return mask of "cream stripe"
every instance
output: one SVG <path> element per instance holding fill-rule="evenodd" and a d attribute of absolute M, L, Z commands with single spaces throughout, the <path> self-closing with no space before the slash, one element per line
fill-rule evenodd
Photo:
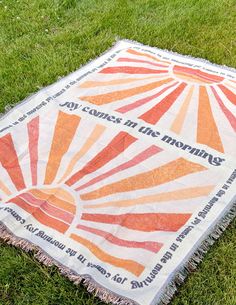
<path fill-rule="evenodd" d="M 10 196 L 12 194 L 5 184 L 0 180 L 0 188 L 6 195 Z"/>
<path fill-rule="evenodd" d="M 70 162 L 65 172 L 62 177 L 59 181 L 58 183 L 60 183 L 64 180 L 70 175 L 79 159 L 85 155 L 91 147 L 101 136 L 104 132 L 106 128 L 105 126 L 99 125 L 97 124 L 92 132 L 82 147 L 74 156 Z"/>
<path fill-rule="evenodd" d="M 50 189 L 40 189 L 40 191 L 47 194 L 51 194 L 60 199 L 64 200 L 73 204 L 75 204 L 75 201 L 73 196 L 66 191 L 60 188 L 52 188 Z"/>
<path fill-rule="evenodd" d="M 181 132 L 183 125 L 187 112 L 189 106 L 193 93 L 194 86 L 191 86 L 187 95 L 176 117 L 170 129 L 174 132 L 178 134 Z"/>
<path fill-rule="evenodd" d="M 111 207 L 126 207 L 144 204 L 151 203 L 156 203 L 174 200 L 182 200 L 187 199 L 204 196 L 208 195 L 212 190 L 214 187 L 214 185 L 210 185 L 208 186 L 198 187 L 188 188 L 177 190 L 175 191 L 162 193 L 153 195 L 145 196 L 136 199 L 117 201 L 95 204 L 84 206 L 85 209 Z"/>
<path fill-rule="evenodd" d="M 133 78 L 119 79 L 115 79 L 107 81 L 86 81 L 78 86 L 81 88 L 90 88 L 102 86 L 116 85 L 129 83 L 132 82 L 143 80 L 162 78 L 162 79 L 166 78 L 167 74 L 159 76 L 153 76 L 138 78 Z"/>

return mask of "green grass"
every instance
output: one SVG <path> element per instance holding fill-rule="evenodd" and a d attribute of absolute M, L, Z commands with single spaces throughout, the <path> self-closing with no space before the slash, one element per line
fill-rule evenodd
<path fill-rule="evenodd" d="M 66 75 L 97 56 L 111 46 L 116 39 L 125 38 L 139 41 L 143 43 L 198 57 L 202 57 L 219 64 L 223 64 L 236 67 L 236 42 L 235 38 L 236 6 L 235 0 L 96 0 L 1 0 L 0 8 L 0 112 L 6 105 L 16 103 L 42 87 L 54 82 L 61 76 Z M 88 293 L 84 288 L 75 286 L 59 274 L 56 268 L 47 268 L 36 261 L 33 256 L 5 244 L 0 244 L 0 305 L 81 305 L 104 304 Z M 196 272 L 190 276 L 173 301 L 172 305 L 236 305 L 236 233 L 234 221 L 222 238 L 213 246 Z"/>

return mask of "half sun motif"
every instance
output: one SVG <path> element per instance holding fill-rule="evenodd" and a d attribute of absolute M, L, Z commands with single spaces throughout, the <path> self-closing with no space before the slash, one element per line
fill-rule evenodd
<path fill-rule="evenodd" d="M 59 111 L 41 117 L 37 116 L 26 124 L 16 128 L 14 132 L 6 134 L 0 138 L 0 171 L 1 175 L 0 188 L 1 204 L 13 204 L 24 210 L 36 220 L 43 225 L 71 237 L 77 245 L 79 244 L 101 262 L 104 262 L 123 269 L 137 276 L 141 274 L 164 244 L 169 242 L 186 223 L 199 206 L 204 203 L 217 182 L 220 174 L 201 165 L 176 155 L 171 151 L 167 153 L 157 146 L 137 138 L 123 131 L 113 130 L 84 118 Z M 25 139 L 24 145 L 21 139 Z"/>
<path fill-rule="evenodd" d="M 235 155 L 235 149 L 228 141 L 235 136 L 236 128 L 236 118 L 234 114 L 236 110 L 236 81 L 229 78 L 227 78 L 195 68 L 169 61 L 165 61 L 154 55 L 144 51 L 141 52 L 134 49 L 122 50 L 117 57 L 97 73 L 94 73 L 83 82 L 70 94 L 75 95 L 80 99 L 98 105 L 102 105 L 109 104 L 109 108 L 120 113 L 130 115 L 130 117 L 136 117 L 148 123 L 160 126 L 166 128 L 191 140 L 208 146 L 220 152 L 225 152 Z"/>

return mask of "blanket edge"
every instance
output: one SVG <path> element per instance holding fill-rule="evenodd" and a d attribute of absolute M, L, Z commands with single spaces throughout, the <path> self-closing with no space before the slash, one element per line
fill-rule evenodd
<path fill-rule="evenodd" d="M 77 285 L 82 284 L 86 288 L 89 293 L 93 293 L 98 298 L 106 303 L 111 303 L 117 305 L 139 305 L 135 301 L 119 295 L 97 283 L 90 275 L 80 275 L 62 264 L 50 256 L 38 246 L 25 239 L 17 237 L 14 233 L 9 230 L 6 225 L 0 222 L 0 238 L 6 243 L 15 247 L 20 248 L 26 252 L 33 252 L 36 259 L 41 263 L 49 267 L 52 266 L 56 266 L 61 274 Z M 210 248 L 220 237 L 236 216 L 236 201 L 233 201 L 230 207 L 225 209 L 226 211 L 223 216 L 220 216 L 220 220 L 213 227 L 210 232 L 207 232 L 198 246 L 189 255 L 181 268 L 174 272 L 172 277 L 162 290 L 154 299 L 150 305 L 168 305 L 178 290 L 178 289 L 185 281 L 189 274 L 193 273 L 201 262 Z"/>

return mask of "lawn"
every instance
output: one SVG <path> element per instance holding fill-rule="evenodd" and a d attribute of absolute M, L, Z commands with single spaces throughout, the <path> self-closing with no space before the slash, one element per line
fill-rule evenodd
<path fill-rule="evenodd" d="M 0 111 L 3 112 L 6 105 L 17 103 L 42 87 L 54 82 L 59 78 L 75 70 L 103 52 L 113 44 L 117 39 L 126 38 L 136 40 L 142 43 L 197 57 L 202 57 L 216 63 L 236 67 L 236 41 L 235 37 L 236 23 L 236 4 L 234 0 L 74 0 L 0 0 Z M 32 255 L 0 242 L 0 305 L 94 305 L 103 303 L 91 295 L 82 287 L 77 287 L 60 275 L 56 268 L 47 268 L 36 261 Z M 173 301 L 172 305 L 236 305 L 236 222 L 235 220 L 221 238 L 210 250 L 196 272 L 190 276 Z"/>

